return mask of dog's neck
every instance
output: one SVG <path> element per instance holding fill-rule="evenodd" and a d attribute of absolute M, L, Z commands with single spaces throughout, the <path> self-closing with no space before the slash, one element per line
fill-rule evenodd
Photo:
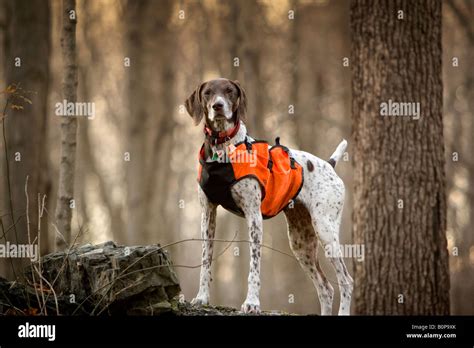
<path fill-rule="evenodd" d="M 239 129 L 235 135 L 227 141 L 223 143 L 219 144 L 212 144 L 207 136 L 204 143 L 205 159 L 212 158 L 213 154 L 218 151 L 225 150 L 231 144 L 236 144 L 244 141 L 247 135 L 247 130 L 245 124 L 240 120 L 240 125 Z M 212 125 L 213 130 L 218 131 L 228 131 L 235 126 L 231 123 L 227 122 L 223 120 L 219 120 L 220 122 L 216 120 Z"/>
<path fill-rule="evenodd" d="M 227 131 L 231 129 L 235 126 L 234 121 L 235 123 L 234 119 L 230 120 L 228 120 L 224 118 L 220 118 L 212 120 L 212 121 L 207 119 L 207 116 L 206 118 L 206 126 L 214 131 L 219 132 Z"/>

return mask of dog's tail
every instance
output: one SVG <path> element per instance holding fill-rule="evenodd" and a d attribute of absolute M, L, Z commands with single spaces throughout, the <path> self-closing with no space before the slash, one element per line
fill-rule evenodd
<path fill-rule="evenodd" d="M 343 139 L 336 149 L 327 162 L 334 168 L 344 153 L 347 147 L 347 141 L 344 139 Z"/>

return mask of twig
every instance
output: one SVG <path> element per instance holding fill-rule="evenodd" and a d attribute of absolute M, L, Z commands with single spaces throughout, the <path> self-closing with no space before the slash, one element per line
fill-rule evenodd
<path fill-rule="evenodd" d="M 9 161 L 8 151 L 6 137 L 6 129 L 5 125 L 6 111 L 10 101 L 10 98 L 7 97 L 5 105 L 2 116 L 2 130 L 4 147 L 5 157 L 7 183 L 8 189 L 10 209 L 12 221 L 13 224 L 15 222 L 12 197 L 11 188 L 10 176 Z M 13 225 L 14 227 L 16 243 L 18 244 L 18 237 L 15 223 Z M 15 279 L 17 279 L 16 272 L 12 262 L 12 268 Z"/>
<path fill-rule="evenodd" d="M 0 302 L 1 305 L 5 305 L 15 310 L 20 314 L 24 316 L 26 315 L 24 311 L 23 311 L 19 308 L 15 306 L 10 302 L 8 303 Z M 9 301 L 8 297 L 6 297 L 7 299 L 7 301 Z"/>
<path fill-rule="evenodd" d="M 31 241 L 30 225 L 29 214 L 29 205 L 28 186 L 28 182 L 29 176 L 27 175 L 25 180 L 25 184 L 24 188 L 26 200 L 26 212 L 27 228 L 27 232 L 28 242 L 31 247 Z M 42 306 L 36 285 L 35 287 L 36 282 L 35 273 L 33 267 L 31 271 L 32 276 L 33 286 L 35 291 L 36 299 L 37 297 L 37 302 L 40 307 L 42 307 Z M 43 300 L 43 304 L 44 302 L 44 296 L 42 296 Z M 33 265 L 32 261 L 30 265 Z M 42 289 L 42 287 L 39 288 Z M 41 312 L 42 314 L 42 309 Z"/>
<path fill-rule="evenodd" d="M 38 272 L 40 276 L 40 289 L 43 289 L 42 278 L 42 272 L 41 251 L 41 220 L 43 216 L 45 203 L 46 195 L 43 195 L 43 199 L 41 201 L 41 195 L 42 194 L 38 193 L 38 230 L 37 243 L 39 251 L 38 260 Z M 45 309 L 45 315 L 46 313 L 46 301 L 44 298 L 43 292 L 42 291 L 44 311 Z M 57 298 L 56 301 L 57 303 Z"/>
<path fill-rule="evenodd" d="M 68 257 L 71 251 L 82 231 L 80 228 L 74 239 L 72 243 L 68 247 L 62 264 L 54 280 L 52 281 L 51 286 L 54 287 L 54 285 L 59 278 L 60 274 L 64 271 Z M 43 209 L 50 218 L 49 212 L 43 203 Z M 59 231 L 54 223 L 50 223 L 55 227 L 56 230 L 59 234 Z M 47 293 L 46 301 L 48 300 L 50 295 L 48 294 Z"/>
<path fill-rule="evenodd" d="M 9 212 L 8 212 L 1 214 L 0 217 L 1 218 L 6 216 L 10 216 L 12 214 Z M 18 209 L 14 211 L 17 211 L 15 212 L 22 211 L 22 209 Z"/>
<path fill-rule="evenodd" d="M 20 219 L 24 217 L 26 213 L 23 214 L 17 217 L 17 220 L 5 230 L 3 235 L 0 238 L 5 238 L 6 240 L 7 233 L 14 228 L 14 227 L 20 220 Z"/>
<path fill-rule="evenodd" d="M 38 304 L 40 307 L 40 314 L 48 315 L 47 310 L 47 298 L 45 299 L 43 288 L 43 281 L 49 286 L 54 297 L 56 308 L 56 312 L 59 316 L 59 307 L 57 297 L 54 289 L 50 282 L 42 275 L 41 256 L 39 254 L 38 267 L 31 261 L 32 273 L 33 287 L 34 287 L 37 300 Z M 33 242 L 37 244 L 37 246 L 40 251 L 41 235 L 41 220 L 44 214 L 45 206 L 45 202 L 46 196 L 45 194 L 41 200 L 41 195 L 42 194 L 38 193 L 38 235 Z M 29 213 L 29 206 L 28 183 L 29 176 L 26 176 L 25 185 L 26 209 L 27 229 L 28 243 L 32 246 L 31 235 Z M 36 283 L 35 270 L 39 277 L 39 286 L 41 294 L 41 303 Z"/>
<path fill-rule="evenodd" d="M 40 274 L 38 269 L 36 268 L 38 267 L 33 266 L 38 273 L 39 273 L 40 277 L 50 288 L 54 298 L 56 307 L 56 313 L 59 317 L 59 309 L 57 297 L 54 289 L 50 282 L 41 274 Z M 46 309 L 46 301 L 44 305 Z M 42 292 L 43 294 L 43 291 Z M 44 297 L 43 298 L 44 300 Z"/>

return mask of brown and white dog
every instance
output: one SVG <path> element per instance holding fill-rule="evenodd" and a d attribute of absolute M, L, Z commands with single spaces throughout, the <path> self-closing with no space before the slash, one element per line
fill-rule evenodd
<path fill-rule="evenodd" d="M 339 315 L 349 315 L 353 281 L 346 268 L 342 255 L 339 240 L 339 234 L 345 191 L 343 182 L 334 171 L 334 167 L 343 154 L 347 146 L 347 142 L 343 140 L 327 162 L 309 153 L 296 150 L 290 150 L 293 157 L 304 169 L 304 182 L 292 205 L 283 210 L 286 216 L 290 246 L 295 256 L 316 287 L 323 315 L 331 315 L 334 290 L 322 271 L 317 256 L 319 242 L 326 250 L 331 247 L 331 262 L 335 270 L 341 295 Z M 247 98 L 244 90 L 237 81 L 221 78 L 201 83 L 186 101 L 185 106 L 197 126 L 204 117 L 206 138 L 204 145 L 204 152 L 207 161 L 211 161 L 212 154 L 225 149 L 230 144 L 237 144 L 249 138 L 244 123 L 246 115 Z M 244 214 L 248 227 L 250 239 L 250 266 L 247 296 L 242 306 L 242 312 L 259 313 L 260 309 L 259 293 L 260 289 L 260 271 L 261 245 L 263 232 L 261 208 L 262 194 L 259 183 L 255 178 L 249 177 L 239 181 L 231 187 L 232 198 Z M 216 212 L 217 204 L 212 203 L 200 187 L 198 187 L 200 204 L 202 209 L 201 222 L 201 233 L 203 241 L 202 260 L 199 291 L 192 304 L 208 304 L 210 296 L 211 265 L 216 223 Z"/>

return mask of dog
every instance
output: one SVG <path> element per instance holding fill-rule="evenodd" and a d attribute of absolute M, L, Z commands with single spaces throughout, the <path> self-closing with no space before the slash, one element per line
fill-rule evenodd
<path fill-rule="evenodd" d="M 353 282 L 342 257 L 339 235 L 345 190 L 344 184 L 333 169 L 344 153 L 348 143 L 344 139 L 338 146 L 327 162 L 307 152 L 285 148 L 293 169 L 301 168 L 303 180 L 293 199 L 282 210 L 286 216 L 290 248 L 303 269 L 312 281 L 317 291 L 322 315 L 331 315 L 334 290 L 321 269 L 317 256 L 319 242 L 326 249 L 332 249 L 330 261 L 335 270 L 341 296 L 338 315 L 349 315 L 353 286 Z M 255 140 L 249 136 L 245 125 L 247 104 L 246 94 L 239 82 L 223 78 L 219 78 L 200 84 L 185 102 L 185 108 L 198 126 L 204 118 L 205 141 L 201 150 L 201 164 L 216 162 L 224 151 L 235 150 L 237 144 L 252 144 Z M 245 313 L 260 313 L 260 270 L 261 246 L 263 233 L 262 224 L 262 205 L 264 194 L 261 183 L 255 175 L 245 175 L 237 181 L 235 180 L 225 189 L 220 187 L 221 182 L 212 183 L 212 176 L 207 177 L 214 186 L 216 194 L 223 191 L 229 191 L 228 198 L 246 220 L 250 238 L 250 265 L 247 296 L 240 310 Z M 202 212 L 201 216 L 202 260 L 198 293 L 191 303 L 195 305 L 208 305 L 210 298 L 211 265 L 216 224 L 216 208 L 220 203 L 208 196 L 202 187 L 198 184 L 198 194 Z"/>

